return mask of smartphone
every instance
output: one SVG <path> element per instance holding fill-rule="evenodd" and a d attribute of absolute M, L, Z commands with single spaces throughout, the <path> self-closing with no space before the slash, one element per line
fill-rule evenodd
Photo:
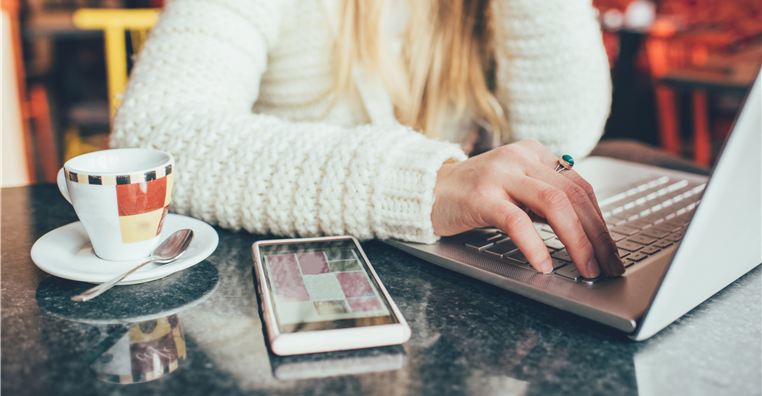
<path fill-rule="evenodd" d="M 407 341 L 411 334 L 410 328 L 384 287 L 356 239 L 350 236 L 259 241 L 253 244 L 252 251 L 264 321 L 273 353 L 282 356 L 363 348 L 401 344 Z"/>

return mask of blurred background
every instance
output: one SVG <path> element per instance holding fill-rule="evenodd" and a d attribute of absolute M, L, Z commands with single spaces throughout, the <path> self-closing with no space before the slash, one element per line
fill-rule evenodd
<path fill-rule="evenodd" d="M 762 62 L 762 0 L 594 0 L 609 61 L 614 90 L 611 115 L 607 123 L 604 139 L 632 139 L 650 144 L 703 165 L 711 165 Z M 156 21 L 164 0 L 2 0 L 2 187 L 54 181 L 57 171 L 66 160 L 82 153 L 106 148 L 110 119 L 119 103 L 129 70 L 150 28 Z"/>

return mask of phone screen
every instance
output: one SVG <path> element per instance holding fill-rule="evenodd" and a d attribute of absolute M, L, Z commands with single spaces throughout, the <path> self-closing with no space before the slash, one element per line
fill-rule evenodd
<path fill-rule="evenodd" d="M 282 333 L 287 333 L 399 323 L 353 240 L 348 238 L 322 241 L 264 244 L 259 246 L 260 256 L 279 328 Z"/>

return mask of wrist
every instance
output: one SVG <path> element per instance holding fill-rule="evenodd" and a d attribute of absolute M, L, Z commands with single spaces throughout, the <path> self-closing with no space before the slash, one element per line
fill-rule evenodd
<path fill-rule="evenodd" d="M 438 171 L 433 193 L 434 197 L 431 214 L 432 227 L 436 235 L 443 235 L 442 223 L 446 210 L 444 209 L 447 192 L 450 181 L 450 176 L 454 171 L 460 161 L 450 159 L 443 164 Z"/>
<path fill-rule="evenodd" d="M 456 165 L 459 161 L 452 159 L 445 161 L 437 172 L 437 176 L 435 188 L 436 191 L 436 186 L 438 186 L 441 179 L 445 178 L 450 175 L 453 171 Z"/>

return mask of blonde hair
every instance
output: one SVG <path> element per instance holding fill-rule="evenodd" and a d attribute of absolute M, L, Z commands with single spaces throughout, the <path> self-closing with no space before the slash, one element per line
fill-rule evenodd
<path fill-rule="evenodd" d="M 488 122 L 497 139 L 505 123 L 502 109 L 490 90 L 485 76 L 492 61 L 490 46 L 491 35 L 489 9 L 490 0 L 408 0 L 410 15 L 402 52 L 398 57 L 381 31 L 386 0 L 345 0 L 341 9 L 340 25 L 334 50 L 334 93 L 345 92 L 354 88 L 352 76 L 353 67 L 359 63 L 367 73 L 379 77 L 389 93 L 397 119 L 430 137 L 437 137 L 440 122 L 447 113 L 462 116 L 467 110 L 478 123 Z"/>

